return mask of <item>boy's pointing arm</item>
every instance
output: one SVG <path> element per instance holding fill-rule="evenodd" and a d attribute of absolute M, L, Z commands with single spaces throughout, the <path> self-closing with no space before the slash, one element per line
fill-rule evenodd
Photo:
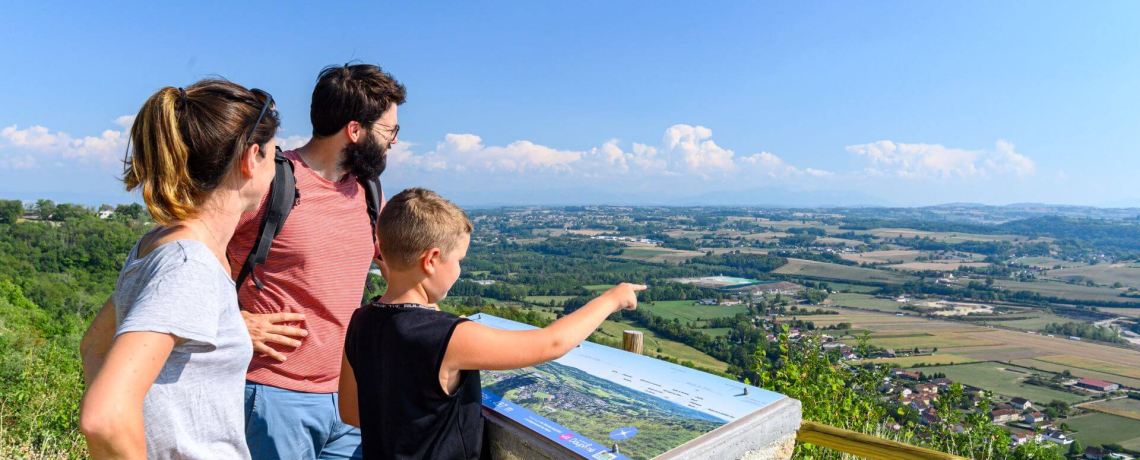
<path fill-rule="evenodd" d="M 594 299 L 578 310 L 557 320 L 545 328 L 525 331 L 508 331 L 492 328 L 468 321 L 458 325 L 452 335 L 441 368 L 441 375 L 462 370 L 499 370 L 520 368 L 540 364 L 563 356 L 587 338 L 613 312 L 623 309 L 635 309 L 637 304 L 636 293 L 647 286 L 623 283 Z"/>

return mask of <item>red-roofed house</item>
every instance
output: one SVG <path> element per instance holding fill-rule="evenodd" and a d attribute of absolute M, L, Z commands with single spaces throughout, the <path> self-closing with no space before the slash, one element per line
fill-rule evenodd
<path fill-rule="evenodd" d="M 1119 384 L 1109 382 L 1095 379 L 1083 378 L 1077 382 L 1077 386 L 1088 389 L 1105 392 L 1110 391 L 1114 391 L 1120 388 Z"/>

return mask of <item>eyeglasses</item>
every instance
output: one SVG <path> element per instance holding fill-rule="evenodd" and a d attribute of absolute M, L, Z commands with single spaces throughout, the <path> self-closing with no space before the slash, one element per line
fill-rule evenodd
<path fill-rule="evenodd" d="M 258 127 L 264 116 L 273 102 L 272 96 L 266 91 L 255 88 L 250 90 L 256 95 L 264 95 L 265 102 L 247 140 L 247 144 L 251 144 L 253 141 Z"/>
<path fill-rule="evenodd" d="M 401 125 L 397 124 L 392 127 L 382 124 L 377 125 L 388 129 L 391 131 L 391 135 L 388 141 L 390 142 L 396 138 L 400 130 L 400 126 Z"/>

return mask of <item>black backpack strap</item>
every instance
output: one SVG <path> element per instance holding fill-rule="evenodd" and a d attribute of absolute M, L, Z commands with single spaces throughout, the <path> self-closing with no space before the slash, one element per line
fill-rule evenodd
<path fill-rule="evenodd" d="M 296 188 L 296 180 L 294 174 L 294 165 L 287 157 L 283 156 L 279 147 L 275 159 L 275 175 L 269 191 L 269 200 L 252 249 L 241 269 L 236 282 L 236 287 L 240 290 L 246 279 L 253 274 L 256 265 L 264 263 L 267 259 L 272 242 L 283 226 L 289 214 L 299 198 L 299 192 Z M 252 276 L 254 283 L 260 291 L 263 287 L 261 281 Z"/>
<path fill-rule="evenodd" d="M 382 207 L 383 195 L 383 189 L 379 177 L 368 179 L 358 178 L 366 193 L 367 209 L 373 229 L 372 233 L 374 242 L 376 241 L 376 233 L 379 223 L 379 215 Z"/>

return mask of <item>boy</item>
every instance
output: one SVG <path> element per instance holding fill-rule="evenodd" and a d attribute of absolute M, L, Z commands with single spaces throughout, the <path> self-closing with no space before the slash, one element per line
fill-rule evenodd
<path fill-rule="evenodd" d="M 388 292 L 355 312 L 348 328 L 340 381 L 340 413 L 344 422 L 361 427 L 364 458 L 403 459 L 479 459 L 482 439 L 481 390 L 479 370 L 504 370 L 531 366 L 559 358 L 581 343 L 614 311 L 636 308 L 636 293 L 646 286 L 623 283 L 541 330 L 507 331 L 492 328 L 425 306 L 441 301 L 460 275 L 460 261 L 465 257 L 473 228 L 463 210 L 433 192 L 413 187 L 394 196 L 382 210 L 378 235 L 381 254 L 388 265 Z"/>

